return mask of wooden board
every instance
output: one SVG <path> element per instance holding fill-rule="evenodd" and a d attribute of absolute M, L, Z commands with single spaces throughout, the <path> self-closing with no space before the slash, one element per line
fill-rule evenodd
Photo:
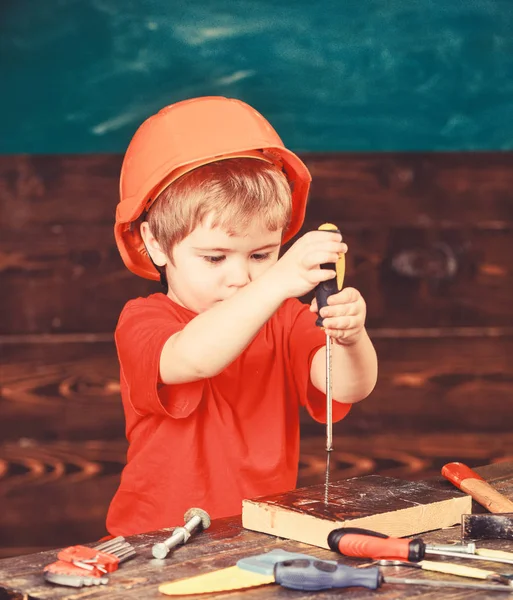
<path fill-rule="evenodd" d="M 332 530 L 339 527 L 362 527 L 396 537 L 409 536 L 450 526 L 460 522 L 462 513 L 470 513 L 472 505 L 471 497 L 457 491 L 451 484 L 422 482 L 411 482 L 374 475 L 335 482 L 329 484 L 327 501 L 325 501 L 325 488 L 323 484 L 253 500 L 243 500 L 242 523 L 245 528 L 321 547 L 328 548 L 327 537 Z"/>

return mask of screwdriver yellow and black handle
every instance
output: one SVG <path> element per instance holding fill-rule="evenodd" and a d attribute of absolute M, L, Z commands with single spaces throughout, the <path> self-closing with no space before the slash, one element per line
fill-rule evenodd
<path fill-rule="evenodd" d="M 325 269 L 335 270 L 337 274 L 336 277 L 320 283 L 315 287 L 315 293 L 319 315 L 316 322 L 316 325 L 322 327 L 323 319 L 320 315 L 321 308 L 327 306 L 327 301 L 328 297 L 338 292 L 342 289 L 345 275 L 345 254 L 341 254 L 337 262 L 322 264 L 320 268 Z M 335 232 L 340 233 L 340 230 L 334 225 L 330 223 L 325 223 L 318 228 L 319 231 Z"/>

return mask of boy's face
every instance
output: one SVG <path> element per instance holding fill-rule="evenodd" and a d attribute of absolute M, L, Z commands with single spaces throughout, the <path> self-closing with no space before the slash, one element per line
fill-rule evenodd
<path fill-rule="evenodd" d="M 263 225 L 255 221 L 243 234 L 231 235 L 222 229 L 211 226 L 211 219 L 207 219 L 205 223 L 199 226 L 188 236 L 174 247 L 172 252 L 174 265 L 167 262 L 166 271 L 169 287 L 168 296 L 174 301 L 197 313 L 204 312 L 214 305 L 231 297 L 240 289 L 257 278 L 277 262 L 281 243 L 282 229 L 270 231 Z"/>

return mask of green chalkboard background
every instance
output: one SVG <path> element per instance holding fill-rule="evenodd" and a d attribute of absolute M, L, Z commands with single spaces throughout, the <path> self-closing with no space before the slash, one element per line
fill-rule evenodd
<path fill-rule="evenodd" d="M 461 150 L 513 148 L 513 0 L 282 0 L 1 0 L 0 7 L 0 153 L 122 152 L 139 123 L 162 106 L 196 95 L 224 95 L 244 99 L 269 118 L 291 149 L 312 151 L 375 150 Z"/>

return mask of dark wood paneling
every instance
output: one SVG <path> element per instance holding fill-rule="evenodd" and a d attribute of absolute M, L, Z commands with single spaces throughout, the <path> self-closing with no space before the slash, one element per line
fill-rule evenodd
<path fill-rule="evenodd" d="M 330 214 L 332 218 L 340 222 L 349 221 L 396 226 L 415 225 L 423 226 L 465 223 L 469 225 L 511 222 L 513 218 L 512 186 L 513 182 L 513 152 L 454 152 L 450 153 L 416 153 L 308 154 L 304 156 L 313 177 L 311 204 L 315 206 L 315 212 Z"/>
<path fill-rule="evenodd" d="M 127 448 L 119 389 L 116 353 L 113 341 L 85 342 L 65 342 L 67 336 L 59 343 L 11 343 L 3 345 L 0 439 L 0 493 L 3 509 L 0 515 L 0 538 L 5 556 L 93 540 L 103 535 L 106 510 L 118 483 Z M 458 330 L 452 336 L 408 337 L 405 330 L 395 331 L 376 331 L 375 343 L 380 359 L 380 377 L 376 389 L 368 399 L 354 406 L 349 416 L 334 427 L 335 448 L 332 459 L 332 477 L 343 478 L 361 474 L 378 473 L 411 479 L 437 473 L 444 462 L 460 459 L 479 465 L 513 456 L 511 385 L 513 378 L 513 335 L 457 337 Z M 300 481 L 302 485 L 319 483 L 324 475 L 324 427 L 302 413 L 302 442 L 300 464 Z"/>
<path fill-rule="evenodd" d="M 437 153 L 301 153 L 311 172 L 313 179 L 310 207 L 316 213 L 330 214 L 333 219 L 395 225 L 429 225 L 429 222 L 469 224 L 511 222 L 513 218 L 512 192 L 513 188 L 513 152 L 441 152 Z M 0 155 L 0 195 L 2 199 L 2 229 L 21 229 L 31 225 L 39 227 L 77 223 L 104 224 L 111 225 L 118 199 L 119 173 L 123 156 L 108 154 L 104 155 Z"/>
<path fill-rule="evenodd" d="M 511 247 L 513 228 L 494 229 L 453 227 L 444 229 L 412 227 L 396 228 L 383 225 L 361 226 L 341 221 L 341 226 L 346 225 L 344 235 L 350 246 L 347 262 L 346 284 L 358 288 L 368 302 L 368 323 L 370 327 L 392 327 L 501 326 L 511 324 L 510 308 L 513 304 L 513 275 Z M 74 227 L 69 241 L 53 240 L 34 230 L 24 233 L 32 241 L 12 240 L 0 233 L 0 251 L 11 264 L 0 273 L 0 284 L 5 291 L 0 297 L 0 333 L 68 332 L 113 331 L 123 304 L 131 298 L 160 291 L 160 284 L 135 277 L 122 264 L 112 239 L 111 226 L 97 226 L 92 234 L 84 227 Z M 318 227 L 318 220 L 308 219 L 304 231 Z M 330 218 L 327 212 L 321 221 Z"/>
<path fill-rule="evenodd" d="M 374 433 L 370 435 L 356 435 L 351 430 L 350 421 L 347 421 L 347 427 L 334 432 L 334 447 L 330 459 L 330 477 L 334 480 L 375 473 L 411 480 L 421 479 L 440 475 L 442 467 L 449 462 L 459 461 L 475 466 L 510 460 L 513 456 L 513 433 L 466 433 L 462 431 L 451 431 L 444 433 L 427 432 L 423 433 L 419 429 L 399 433 L 390 428 L 388 433 Z M 314 485 L 319 483 L 325 474 L 325 437 L 303 437 L 301 443 L 300 469 L 298 485 Z"/>
<path fill-rule="evenodd" d="M 304 232 L 326 220 L 337 221 L 350 245 L 347 283 L 361 289 L 369 303 L 369 323 L 370 327 L 463 326 L 496 326 L 511 323 L 509 308 L 513 303 L 513 261 L 510 242 L 513 236 L 513 153 L 455 154 L 303 155 L 315 178 Z M 160 290 L 159 285 L 131 275 L 123 265 L 114 244 L 112 231 L 117 195 L 120 156 L 0 156 L 0 287 L 5 291 L 0 297 L 0 333 L 113 331 L 122 306 L 128 299 Z"/>
<path fill-rule="evenodd" d="M 379 355 L 380 374 L 376 390 L 334 428 L 333 476 L 339 478 L 375 473 L 412 479 L 439 472 L 441 465 L 455 459 L 477 465 L 513 456 L 512 420 L 513 366 L 513 153 L 303 155 L 314 177 L 304 232 L 332 220 L 340 226 L 350 247 L 346 283 L 360 289 L 368 303 L 368 324 Z M 119 393 L 118 366 L 112 336 L 120 310 L 128 299 L 160 290 L 158 283 L 145 281 L 127 272 L 112 239 L 121 156 L 0 156 L 0 440 L 0 556 L 94 540 L 104 534 L 105 515 L 125 460 L 124 419 Z M 300 485 L 320 483 L 324 476 L 324 427 L 302 414 Z"/>
<path fill-rule="evenodd" d="M 398 339 L 378 339 L 374 341 L 379 359 L 379 374 L 377 386 L 369 398 L 354 406 L 353 413 L 350 418 L 354 428 L 370 433 L 377 431 L 395 431 L 398 435 L 410 431 L 510 431 L 513 418 L 512 394 L 513 388 L 513 336 L 501 337 L 482 337 L 454 337 Z"/>
<path fill-rule="evenodd" d="M 378 338 L 374 340 L 379 358 L 379 379 L 376 388 L 369 398 L 353 407 L 351 414 L 341 425 L 351 431 L 373 432 L 390 431 L 404 432 L 417 428 L 421 430 L 510 431 L 513 414 L 511 395 L 513 384 L 513 335 L 500 337 Z M 122 438 L 124 434 L 123 415 L 119 393 L 118 365 L 114 344 L 106 342 L 95 343 L 29 344 L 8 344 L 3 346 L 2 387 L 0 391 L 2 414 L 0 437 L 4 440 L 27 438 L 54 440 L 78 440 Z M 321 427 L 304 416 L 304 434 L 317 433 Z"/>
<path fill-rule="evenodd" d="M 126 446 L 123 441 L 59 442 L 31 442 L 26 440 L 19 443 L 5 443 L 0 446 L 0 496 L 2 503 L 0 514 L 0 558 L 79 543 L 95 541 L 105 534 L 104 526 L 107 509 L 119 481 L 119 474 L 124 463 Z M 394 434 L 354 435 L 349 430 L 334 437 L 334 449 L 331 460 L 331 481 L 368 474 L 378 474 L 413 480 L 438 475 L 443 464 L 456 460 L 461 460 L 475 466 L 513 458 L 513 436 L 508 433 L 484 434 L 455 431 L 444 434 L 428 433 L 421 435 L 409 433 Z M 325 440 L 323 436 L 304 438 L 302 442 L 298 486 L 324 483 L 325 469 Z"/>
<path fill-rule="evenodd" d="M 3 546 L 16 548 L 49 547 L 70 543 L 74 540 L 93 541 L 106 534 L 105 523 L 106 511 L 119 482 L 119 475 L 125 462 L 126 444 L 125 440 L 52 443 L 23 439 L 16 443 L 5 443 L 0 446 L 0 466 L 4 472 L 0 482 L 0 496 L 2 500 L 2 509 L 0 517 L 0 537 Z"/>
<path fill-rule="evenodd" d="M 376 223 L 372 227 L 349 223 L 344 234 L 349 246 L 345 285 L 355 287 L 361 291 L 368 305 L 368 326 L 372 328 L 393 327 L 486 327 L 511 325 L 511 307 L 513 303 L 513 259 L 511 255 L 513 226 L 500 229 L 473 228 L 454 225 L 450 227 L 440 228 L 434 225 L 428 228 L 409 226 L 401 228 Z M 316 221 L 308 220 L 306 230 L 316 227 Z M 346 224 L 341 219 L 340 228 Z"/>
<path fill-rule="evenodd" d="M 4 440 L 15 440 L 21 438 L 31 438 L 41 440 L 81 440 L 122 438 L 124 434 L 124 419 L 119 390 L 119 368 L 114 342 L 93 343 L 50 343 L 6 344 L 1 347 L 3 361 L 0 400 L 2 408 L 2 419 L 0 427 L 0 438 Z"/>

